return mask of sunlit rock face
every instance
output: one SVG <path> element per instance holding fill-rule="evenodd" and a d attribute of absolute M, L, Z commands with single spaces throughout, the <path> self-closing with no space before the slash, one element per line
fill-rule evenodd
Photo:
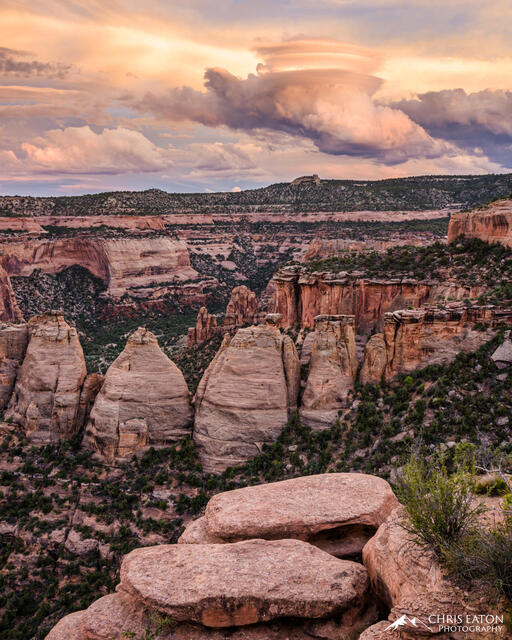
<path fill-rule="evenodd" d="M 10 399 L 19 368 L 23 360 L 28 342 L 28 329 L 27 324 L 16 324 L 5 322 L 0 322 L 0 411 L 5 410 Z"/>
<path fill-rule="evenodd" d="M 24 359 L 19 371 L 6 416 L 21 426 L 32 440 L 44 443 L 71 438 L 80 428 L 78 417 L 81 389 L 86 376 L 85 360 L 76 329 L 69 326 L 59 312 L 53 312 L 31 319 L 28 324 L 29 342 Z"/>
<path fill-rule="evenodd" d="M 203 466 L 207 471 L 217 471 L 244 461 L 258 454 L 264 442 L 273 442 L 286 424 L 290 411 L 296 408 L 300 381 L 300 364 L 295 346 L 291 338 L 281 333 L 276 324 L 281 318 L 268 315 L 265 324 L 239 329 L 232 338 L 227 334 L 218 352 L 206 371 L 198 387 L 195 399 L 196 412 L 194 434 L 194 440 L 198 446 Z"/>
<path fill-rule="evenodd" d="M 181 371 L 161 350 L 154 335 L 145 329 L 140 328 L 129 337 L 124 350 L 108 369 L 101 390 L 94 401 L 84 438 L 84 445 L 110 460 L 127 458 L 149 446 L 160 447 L 168 446 L 191 433 L 193 417 L 189 391 Z"/>
<path fill-rule="evenodd" d="M 461 236 L 469 238 L 477 238 L 485 242 L 492 243 L 499 243 L 512 248 L 512 199 L 503 199 L 491 203 L 468 212 L 463 212 L 452 214 L 449 225 L 448 234 L 448 242 L 451 243 Z"/>

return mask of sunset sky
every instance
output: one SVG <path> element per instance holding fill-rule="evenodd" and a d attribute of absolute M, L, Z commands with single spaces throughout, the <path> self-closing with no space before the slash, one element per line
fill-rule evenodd
<path fill-rule="evenodd" d="M 483 173 L 512 171 L 512 3 L 508 0 L 250 0 L 1 0 L 0 9 L 0 194 L 60 195 L 121 189 L 161 188 L 170 191 L 208 191 L 256 187 L 314 172 L 325 178 L 379 178 L 434 173 Z"/>

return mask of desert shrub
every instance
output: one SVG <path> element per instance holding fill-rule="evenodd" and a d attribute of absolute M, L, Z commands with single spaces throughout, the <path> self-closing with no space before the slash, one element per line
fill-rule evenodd
<path fill-rule="evenodd" d="M 483 509 L 480 505 L 476 505 L 472 491 L 473 479 L 464 466 L 457 467 L 454 473 L 449 474 L 444 459 L 439 455 L 431 462 L 414 454 L 405 466 L 397 481 L 396 490 L 399 500 L 405 505 L 409 518 L 404 522 L 404 527 L 413 534 L 418 543 L 431 548 L 440 558 L 444 558 L 449 549 L 464 537 L 472 535 L 475 531 L 478 516 Z"/>

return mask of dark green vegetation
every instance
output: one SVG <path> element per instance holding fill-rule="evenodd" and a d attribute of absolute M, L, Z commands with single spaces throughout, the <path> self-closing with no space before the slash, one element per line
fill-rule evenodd
<path fill-rule="evenodd" d="M 373 181 L 341 180 L 322 180 L 319 185 L 312 181 L 306 181 L 298 184 L 288 183 L 279 183 L 262 188 L 242 191 L 238 193 L 228 192 L 204 194 L 193 193 L 177 194 L 154 189 L 141 192 L 112 192 L 79 196 L 67 196 L 51 198 L 36 198 L 28 197 L 14 198 L 6 197 L 0 200 L 0 210 L 5 215 L 68 215 L 143 214 L 234 212 L 261 210 L 272 211 L 329 211 L 435 209 L 452 206 L 459 208 L 470 207 L 488 202 L 492 198 L 508 196 L 512 190 L 512 174 L 490 174 L 474 176 L 424 176 Z"/>
<path fill-rule="evenodd" d="M 410 531 L 418 542 L 435 553 L 439 560 L 448 567 L 453 576 L 469 585 L 481 583 L 498 597 L 503 595 L 512 602 L 512 512 L 507 510 L 507 498 L 512 498 L 512 485 L 505 474 L 491 476 L 486 495 L 504 495 L 501 505 L 502 517 L 485 525 L 482 516 L 487 509 L 485 502 L 476 499 L 474 494 L 482 483 L 476 475 L 478 456 L 489 459 L 489 451 L 479 453 L 475 445 L 466 444 L 455 448 L 451 461 L 444 456 L 431 456 L 427 458 L 415 455 L 404 468 L 397 483 L 397 495 L 406 508 L 408 517 L 403 526 Z M 512 462 L 512 456 L 506 457 L 499 453 L 493 457 L 501 459 L 508 473 Z"/>
<path fill-rule="evenodd" d="M 489 244 L 477 239 L 461 239 L 449 245 L 438 242 L 422 247 L 399 246 L 393 247 L 382 253 L 373 252 L 359 253 L 355 252 L 321 260 L 314 260 L 307 263 L 307 271 L 324 271 L 336 273 L 342 271 L 362 271 L 369 277 L 381 277 L 384 273 L 386 278 L 401 277 L 411 277 L 419 280 L 428 279 L 445 280 L 449 275 L 462 285 L 470 286 L 485 285 L 489 290 L 484 299 L 490 301 L 504 297 L 509 297 L 512 292 L 512 250 L 499 244 Z"/>
<path fill-rule="evenodd" d="M 476 444 L 475 456 L 498 450 L 503 457 L 512 453 L 512 374 L 498 370 L 490 356 L 504 337 L 500 333 L 475 353 L 461 354 L 449 366 L 431 366 L 379 386 L 357 387 L 352 405 L 330 429 L 317 433 L 303 427 L 295 414 L 276 442 L 264 447 L 263 453 L 245 464 L 218 475 L 203 474 L 190 438 L 168 449 L 150 451 L 117 468 L 108 468 L 79 449 L 79 440 L 51 447 L 35 448 L 15 432 L 0 437 L 0 521 L 13 525 L 11 532 L 2 534 L 0 609 L 0 640 L 42 639 L 50 627 L 64 614 L 84 607 L 115 586 L 121 556 L 136 546 L 176 540 L 185 522 L 201 513 L 210 496 L 218 492 L 265 481 L 270 482 L 296 476 L 333 471 L 361 471 L 386 477 L 406 462 L 412 446 L 417 456 L 431 457 L 437 451 L 444 451 L 448 470 L 455 465 L 456 441 Z M 501 558 L 501 548 L 509 543 L 505 529 L 496 531 L 493 557 Z M 207 361 L 215 346 L 213 341 L 194 350 L 198 361 Z M 69 552 L 70 529 L 80 545 Z M 190 380 L 198 378 L 194 371 L 187 374 Z"/>

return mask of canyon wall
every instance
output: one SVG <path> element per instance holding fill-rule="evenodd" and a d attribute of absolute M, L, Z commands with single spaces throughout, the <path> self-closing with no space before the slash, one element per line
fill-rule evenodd
<path fill-rule="evenodd" d="M 464 236 L 468 238 L 476 238 L 489 243 L 500 243 L 508 247 L 512 247 L 512 199 L 504 199 L 496 201 L 484 206 L 471 211 L 452 214 L 449 225 L 448 234 L 448 242 L 450 243 L 460 236 Z"/>
<path fill-rule="evenodd" d="M 366 344 L 364 360 L 360 375 L 361 383 L 379 383 L 383 376 L 389 379 L 400 373 L 409 373 L 420 367 L 432 364 L 442 364 L 453 360 L 459 352 L 476 350 L 490 338 L 490 331 L 480 331 L 473 329 L 476 322 L 491 328 L 501 322 L 512 322 L 512 309 L 499 310 L 489 306 L 475 307 L 451 305 L 452 306 L 407 310 L 386 313 L 384 317 L 384 329 L 382 333 L 374 334 Z"/>
<path fill-rule="evenodd" d="M 306 268 L 296 265 L 280 269 L 273 277 L 274 292 L 270 304 L 271 311 L 282 315 L 282 326 L 286 328 L 296 326 L 304 328 L 313 328 L 315 315 L 354 315 L 356 331 L 367 334 L 374 330 L 383 329 L 384 313 L 410 307 L 417 308 L 429 303 L 447 299 L 460 300 L 477 297 L 481 292 L 480 287 L 465 287 L 455 282 L 419 281 L 412 279 L 392 279 L 386 280 L 362 278 L 356 273 L 307 272 Z"/>
<path fill-rule="evenodd" d="M 18 322 L 23 320 L 22 314 L 18 306 L 10 278 L 1 261 L 0 262 L 0 321 L 13 322 Z"/>
<path fill-rule="evenodd" d="M 37 269 L 50 274 L 55 274 L 73 265 L 80 265 L 104 282 L 107 288 L 106 295 L 117 298 L 130 291 L 167 284 L 177 284 L 198 278 L 198 273 L 190 266 L 190 258 L 186 243 L 167 236 L 126 238 L 76 237 L 51 240 L 26 240 L 0 245 L 0 251 L 7 274 L 11 276 L 28 276 Z"/>

